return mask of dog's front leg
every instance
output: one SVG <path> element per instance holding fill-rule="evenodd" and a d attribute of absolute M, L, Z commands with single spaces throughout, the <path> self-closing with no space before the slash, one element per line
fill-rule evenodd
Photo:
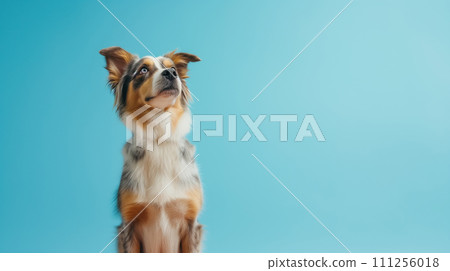
<path fill-rule="evenodd" d="M 135 231 L 134 230 L 133 224 L 128 225 L 126 228 L 123 224 L 118 227 L 118 234 L 119 232 L 118 241 L 118 252 L 123 253 L 138 253 L 143 251 L 142 244 L 140 241 L 139 237 Z"/>
<path fill-rule="evenodd" d="M 181 240 L 180 249 L 182 253 L 197 253 L 201 251 L 201 244 L 203 233 L 202 225 L 200 224 L 196 221 L 189 221 L 186 230 L 182 236 Z"/>

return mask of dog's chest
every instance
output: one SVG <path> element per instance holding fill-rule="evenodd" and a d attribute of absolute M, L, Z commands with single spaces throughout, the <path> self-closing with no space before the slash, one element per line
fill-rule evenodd
<path fill-rule="evenodd" d="M 165 142 L 157 147 L 152 151 L 145 151 L 141 157 L 133 157 L 133 149 L 125 157 L 127 166 L 130 167 L 132 174 L 131 186 L 137 196 L 139 201 L 163 204 L 175 200 L 188 198 L 191 191 L 200 187 L 197 168 L 193 160 L 193 148 L 186 140 L 178 142 Z"/>

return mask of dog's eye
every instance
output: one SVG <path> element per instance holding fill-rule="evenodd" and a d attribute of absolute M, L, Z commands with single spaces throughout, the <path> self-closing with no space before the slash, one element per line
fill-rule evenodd
<path fill-rule="evenodd" d="M 139 72 L 139 74 L 144 74 L 148 72 L 148 68 L 144 67 L 142 67 Z"/>

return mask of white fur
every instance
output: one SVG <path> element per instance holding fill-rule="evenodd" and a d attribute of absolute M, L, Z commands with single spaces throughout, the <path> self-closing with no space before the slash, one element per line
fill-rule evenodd
<path fill-rule="evenodd" d="M 134 192 L 137 193 L 139 201 L 146 202 L 152 201 L 161 205 L 172 200 L 181 199 L 188 199 L 188 192 L 200 185 L 192 179 L 192 176 L 198 175 L 198 170 L 193 160 L 187 162 L 180 158 L 180 146 L 186 145 L 185 135 L 190 131 L 191 121 L 190 111 L 186 110 L 180 118 L 177 126 L 175 130 L 172 129 L 172 133 L 168 140 L 157 146 L 157 140 L 164 131 L 165 122 L 160 123 L 154 130 L 154 138 L 148 138 L 148 140 L 153 140 L 153 151 L 147 151 L 145 156 L 140 160 L 136 162 L 131 162 L 133 160 L 128 153 L 124 152 L 124 157 L 127 162 L 132 173 L 133 179 L 137 180 L 134 184 Z"/>

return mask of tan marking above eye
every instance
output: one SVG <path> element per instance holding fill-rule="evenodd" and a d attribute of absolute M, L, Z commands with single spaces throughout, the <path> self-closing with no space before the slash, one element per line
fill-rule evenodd
<path fill-rule="evenodd" d="M 149 66 L 154 66 L 154 64 L 153 60 L 149 58 L 145 58 L 143 62 L 143 64 L 147 64 Z"/>
<path fill-rule="evenodd" d="M 174 64 L 172 60 L 165 58 L 162 60 L 163 65 L 167 68 L 174 67 Z"/>

